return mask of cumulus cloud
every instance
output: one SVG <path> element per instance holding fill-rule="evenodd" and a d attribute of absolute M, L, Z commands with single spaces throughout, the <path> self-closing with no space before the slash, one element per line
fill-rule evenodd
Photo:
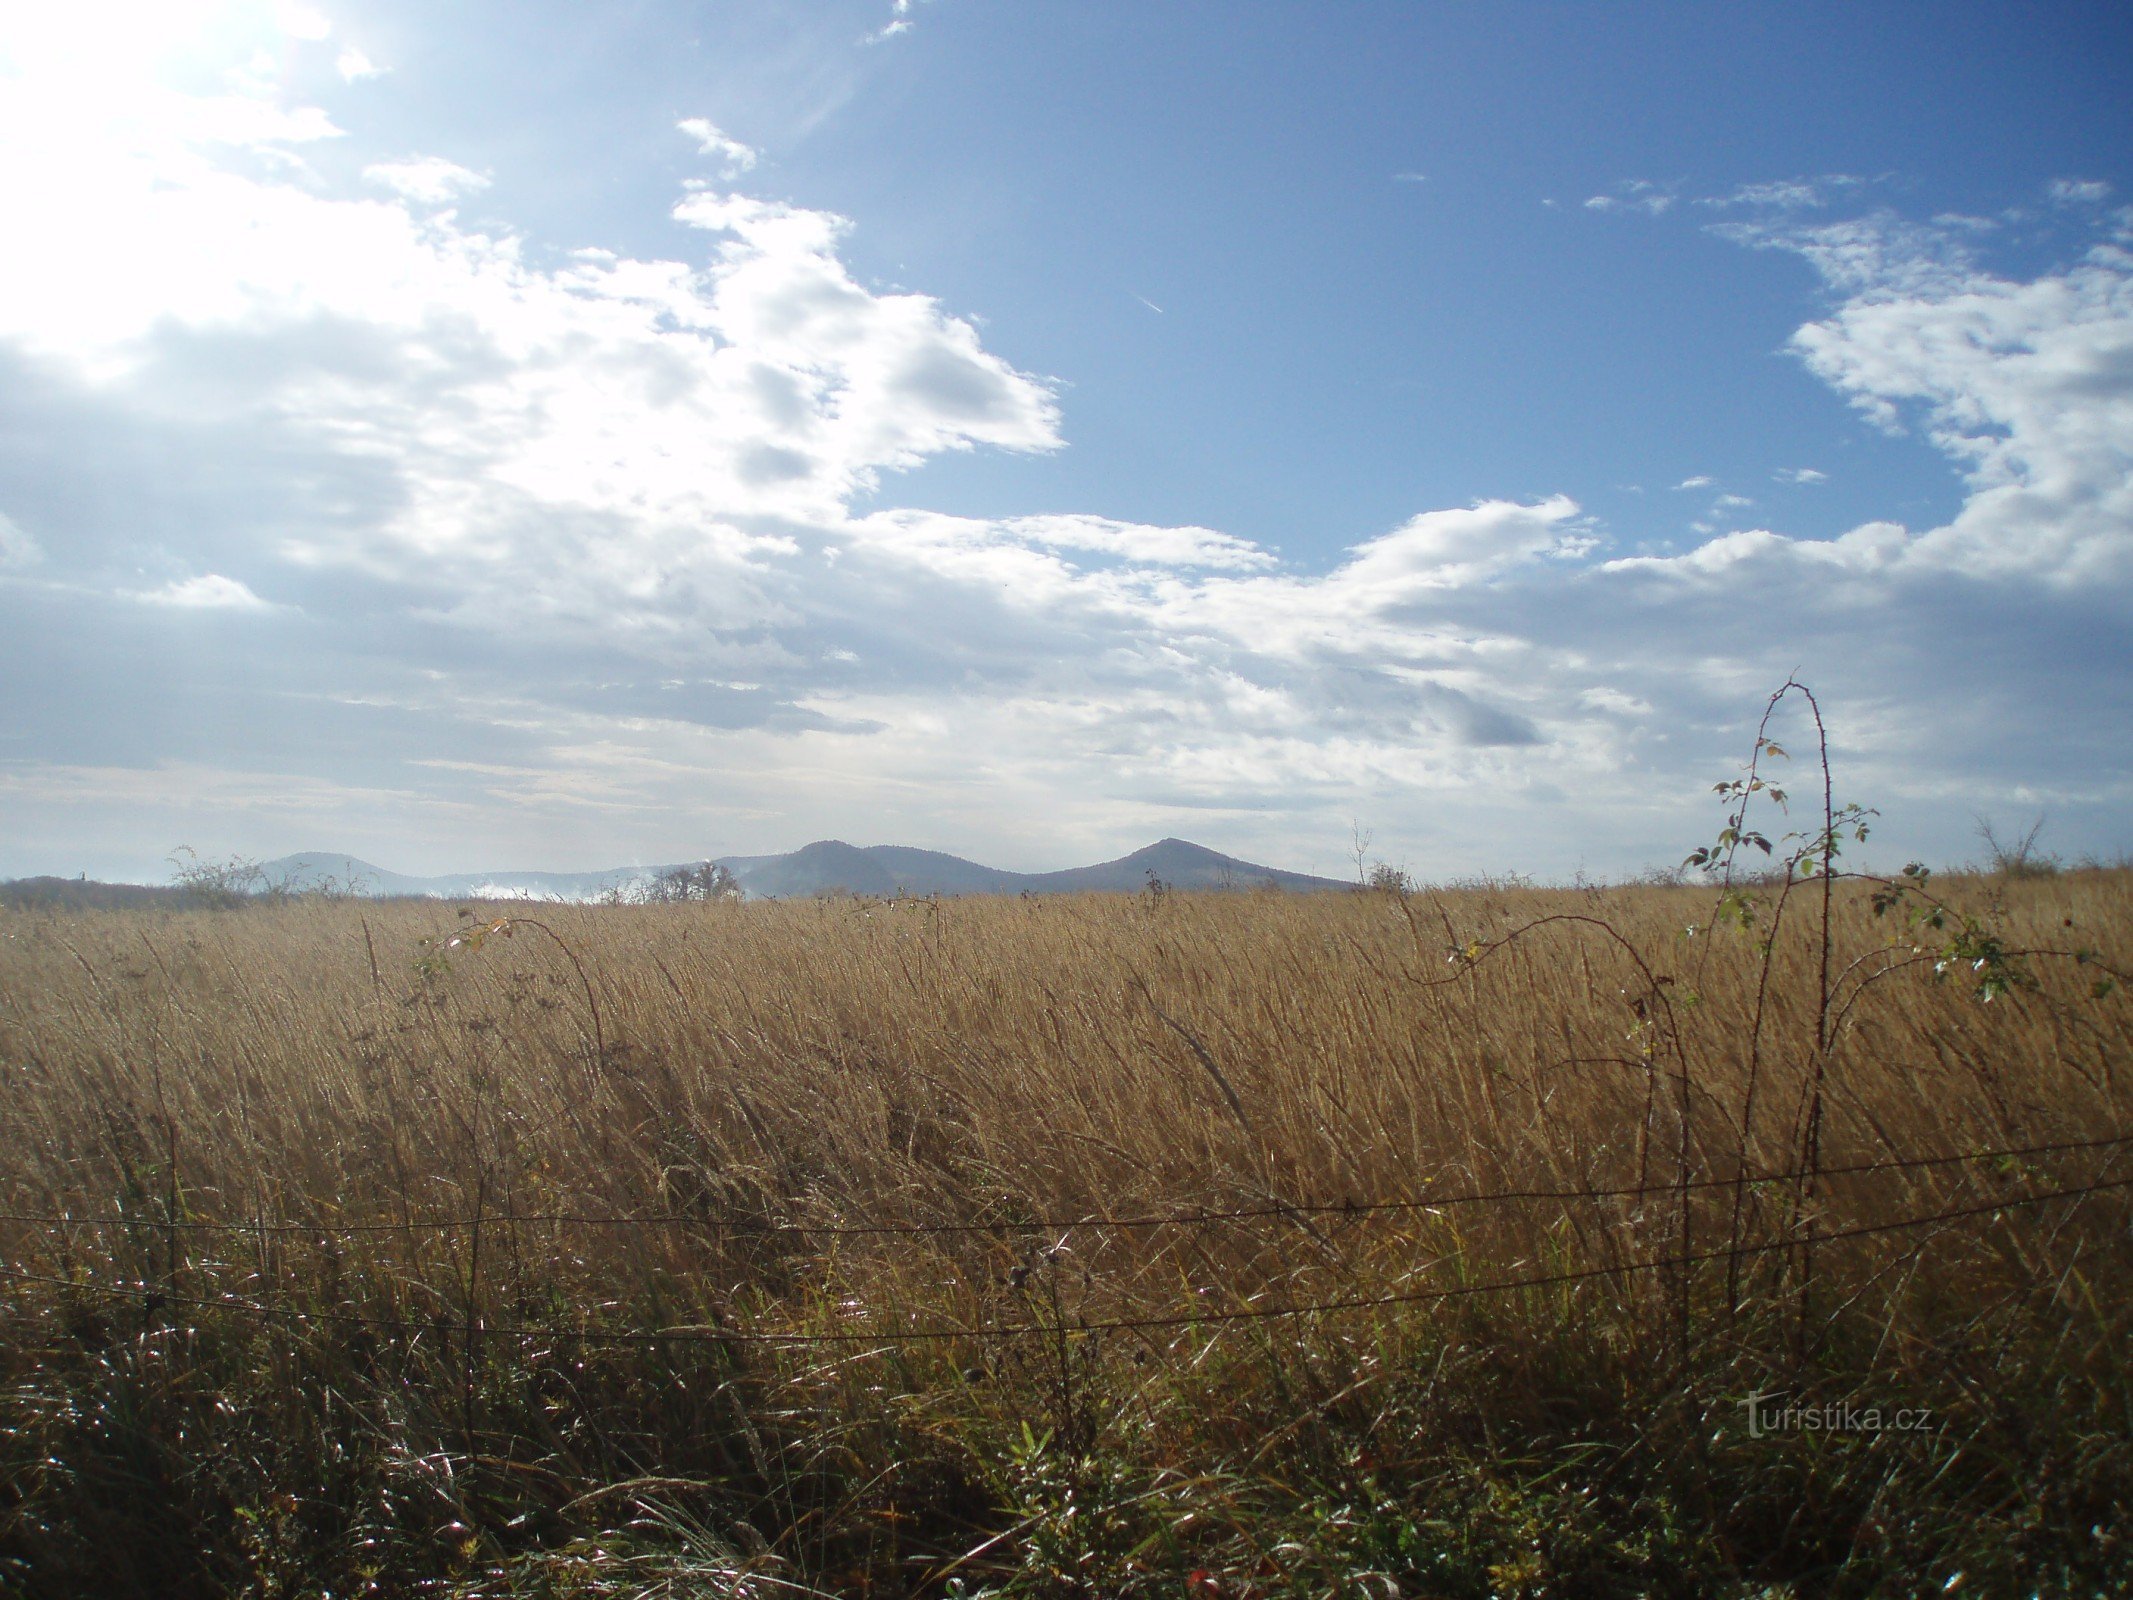
<path fill-rule="evenodd" d="M 1729 536 L 1682 557 L 1633 563 L 1654 570 L 1713 573 L 1751 561 L 1789 560 L 1868 573 L 1957 573 L 1978 580 L 2015 579 L 2063 588 L 2098 583 L 2116 592 L 2133 573 L 2133 255 L 2101 244 L 2072 269 L 2027 281 L 1996 277 L 1952 244 L 1890 217 L 1874 217 L 1790 232 L 1757 233 L 1751 243 L 1799 251 L 1847 296 L 1833 315 L 1800 328 L 1790 343 L 1808 367 L 1884 429 L 1919 428 L 1964 471 L 1970 493 L 1952 523 L 1913 534 L 1878 522 L 1834 542 L 1786 539 L 1769 532 Z"/>
<path fill-rule="evenodd" d="M 490 180 L 486 177 L 442 158 L 424 157 L 404 161 L 373 163 L 362 169 L 366 180 L 411 200 L 430 205 L 447 204 L 463 194 L 478 191 L 489 186 Z"/>
<path fill-rule="evenodd" d="M 1715 481 L 1710 475 L 1698 474 L 1686 478 L 1674 486 L 1675 491 L 1684 491 L 1700 489 L 1711 486 Z"/>
<path fill-rule="evenodd" d="M 1335 574 L 1334 581 L 1365 605 L 1371 595 L 1404 595 L 1416 590 L 1472 585 L 1562 547 L 1578 508 L 1566 497 L 1559 496 L 1533 507 L 1493 501 L 1462 511 L 1441 511 L 1419 514 L 1394 531 L 1357 547 L 1352 562 Z"/>
<path fill-rule="evenodd" d="M 1774 471 L 1772 475 L 1775 481 L 1792 485 L 1810 485 L 1828 481 L 1828 474 L 1815 468 L 1787 468 Z"/>
<path fill-rule="evenodd" d="M 1792 343 L 1809 367 L 1881 426 L 1917 426 L 1964 469 L 1971 495 L 1953 523 L 1919 536 L 1914 559 L 1980 576 L 2020 574 L 2060 585 L 2123 578 L 2133 557 L 2133 256 L 2104 244 L 2072 269 L 2024 282 L 1949 261 L 1940 251 L 1922 266 L 1905 260 L 1909 231 L 1890 228 L 1877 245 L 1848 236 L 1834 277 L 1853 282 L 1875 249 L 1890 253 L 1882 274 L 1890 289 L 1856 295 L 1831 317 L 1799 329 Z M 1822 266 L 1823 241 L 1810 232 L 1796 246 Z"/>
<path fill-rule="evenodd" d="M 376 64 L 360 49 L 351 45 L 343 48 L 336 57 L 335 67 L 344 81 L 352 83 L 383 75 L 388 69 Z"/>
<path fill-rule="evenodd" d="M 331 21 L 323 12 L 298 0 L 272 0 L 271 11 L 282 32 L 290 38 L 312 42 L 322 41 L 330 36 L 332 29 Z"/>
<path fill-rule="evenodd" d="M 1781 250 L 1805 256 L 1833 291 L 1846 296 L 1876 299 L 1943 296 L 1978 273 L 1976 239 L 1967 231 L 1909 221 L 1884 208 L 1867 214 L 1826 223 L 1802 224 L 1787 219 L 1714 224 L 1711 233 L 1751 248 Z"/>
<path fill-rule="evenodd" d="M 2069 661 L 2124 661 L 2133 415 L 2133 259 L 2106 244 L 2063 272 L 1997 277 L 1943 232 L 1882 217 L 1730 226 L 1741 243 L 1795 253 L 1821 273 L 1831 306 L 1793 338 L 1796 357 L 1876 423 L 1917 431 L 1966 475 L 1963 511 L 1939 529 L 1874 522 L 1828 541 L 1730 529 L 1679 555 L 1626 554 L 1566 495 L 1423 510 L 1309 567 L 1229 532 L 1078 511 L 986 518 L 912 506 L 901 473 L 953 451 L 1060 449 L 1058 397 L 935 297 L 868 288 L 844 260 L 852 223 L 825 211 L 693 185 L 673 205 L 696 247 L 674 261 L 589 248 L 560 258 L 444 206 L 480 179 L 441 160 L 374 161 L 347 191 L 293 164 L 324 119 L 242 87 L 202 98 L 136 96 L 129 120 L 0 100 L 0 136 L 37 128 L 67 153 L 66 171 L 0 166 L 0 209 L 45 248 L 0 254 L 0 389 L 38 446 L 14 445 L 0 548 L 0 677 L 66 686 L 10 705 L 0 779 L 28 837 L 152 816 L 141 797 L 275 791 L 312 797 L 303 839 L 441 870 L 478 841 L 557 866 L 788 844 L 858 830 L 1044 866 L 1187 829 L 1281 860 L 1363 798 L 1445 866 L 1551 866 L 1540 839 L 1629 866 L 1676 851 L 1676 820 L 1757 698 L 1803 660 L 1831 684 L 1859 774 L 1967 816 L 1975 771 L 2042 784 L 2072 807 L 2121 805 L 2131 784 L 2102 732 L 2123 722 L 2131 673 L 2071 671 Z M 204 702 L 260 740 L 241 762 L 188 743 Z M 2081 717 L 2037 718 L 2034 697 L 2079 686 Z M 1672 195 L 1647 183 L 1604 198 L 1655 213 Z M 2001 617 L 2010 605 L 2048 619 L 2015 641 Z"/>
<path fill-rule="evenodd" d="M 136 415 L 182 406 L 192 425 L 273 432 L 286 450 L 339 461 L 377 478 L 375 514 L 292 521 L 271 538 L 275 559 L 426 587 L 431 614 L 457 621 L 603 616 L 626 603 L 643 629 L 670 629 L 698 606 L 720 615 L 765 602 L 746 568 L 754 553 L 795 549 L 789 521 L 834 529 L 849 498 L 933 454 L 983 445 L 1042 451 L 1058 445 L 1056 406 L 1047 387 L 984 350 L 972 325 L 925 296 L 863 290 L 839 260 L 840 217 L 698 189 L 674 214 L 714 238 L 699 265 L 582 252 L 549 269 L 529 266 L 516 239 L 468 230 L 445 217 L 216 168 L 180 125 L 145 163 L 131 150 L 80 176 L 111 204 L 83 211 L 18 163 L 0 181 L 13 215 L 44 217 L 60 246 L 0 261 L 0 341 L 130 398 Z M 375 163 L 366 175 L 404 200 L 426 204 L 480 180 L 445 161 Z"/>

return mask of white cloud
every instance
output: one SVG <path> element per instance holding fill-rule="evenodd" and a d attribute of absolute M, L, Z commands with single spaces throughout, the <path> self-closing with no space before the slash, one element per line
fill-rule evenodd
<path fill-rule="evenodd" d="M 1602 816 L 1673 820 L 1738 718 L 1803 658 L 1834 684 L 1874 775 L 1916 789 L 2038 760 L 2063 791 L 2109 792 L 2125 768 L 2041 749 L 2020 695 L 2069 680 L 2078 627 L 1994 650 L 2002 610 L 2123 603 L 2128 543 L 2133 260 L 2104 246 L 2073 269 L 2023 282 L 1993 276 L 1939 232 L 1872 218 L 1729 235 L 1813 261 L 1835 301 L 1793 344 L 1809 368 L 1875 418 L 1920 429 L 1969 475 L 1966 506 L 1944 529 L 1872 523 L 1831 541 L 1727 530 L 1682 555 L 1606 558 L 1596 526 L 1565 496 L 1424 511 L 1309 570 L 1233 533 L 1077 512 L 981 519 L 895 503 L 898 473 L 949 451 L 1060 447 L 1057 397 L 933 297 L 865 288 L 842 258 L 851 224 L 828 212 L 692 186 L 673 210 L 701 242 L 685 261 L 586 250 L 562 259 L 436 208 L 476 177 L 444 162 L 373 163 L 368 191 L 260 158 L 317 136 L 319 119 L 253 91 L 141 102 L 125 131 L 40 89 L 39 133 L 67 152 L 64 172 L 0 166 L 0 210 L 43 249 L 0 254 L 0 351 L 50 389 L 52 415 L 89 417 L 74 453 L 41 461 L 91 519 L 68 537 L 38 522 L 52 594 L 0 585 L 14 635 L 69 649 L 67 739 L 100 738 L 143 675 L 111 648 L 194 608 L 262 612 L 258 580 L 305 641 L 243 705 L 281 760 L 336 775 L 334 792 L 510 837 L 529 861 L 691 826 L 724 848 L 770 848 L 853 829 L 1056 864 L 1208 818 L 1224 844 L 1282 858 L 1365 795 L 1439 850 L 1546 869 L 1532 840 L 1590 837 Z M 53 769 L 157 771 L 172 755 L 148 742 L 119 759 L 53 759 Z M 1672 196 L 1649 184 L 1604 198 L 1656 213 Z M 126 595 L 136 568 L 207 574 Z M 2099 728 L 2116 678 L 2100 670 L 2082 692 Z M 19 137 L 29 115 L 0 102 L 0 136 Z"/>
<path fill-rule="evenodd" d="M 1884 289 L 1856 294 L 1831 317 L 1798 330 L 1792 342 L 1812 370 L 1883 426 L 1915 419 L 1937 446 L 1963 466 L 1972 492 L 1955 521 L 1918 538 L 1914 559 L 1982 576 L 2020 574 L 2066 584 L 2126 576 L 2133 562 L 2133 257 L 2104 245 L 2073 269 L 2026 282 L 2001 278 L 1935 250 L 1923 264 L 1905 258 L 1910 233 L 1887 228 L 1880 244 Z M 1810 234 L 1797 246 L 1839 283 L 1855 282 L 1878 247 L 1852 237 L 1835 267 L 1824 264 L 1821 241 Z"/>
<path fill-rule="evenodd" d="M 892 0 L 892 19 L 880 29 L 864 37 L 861 42 L 865 44 L 878 43 L 910 33 L 916 25 L 911 15 L 913 7 L 912 0 Z"/>
<path fill-rule="evenodd" d="M 271 9 L 280 28 L 290 38 L 312 42 L 323 41 L 331 35 L 332 27 L 330 19 L 314 7 L 291 0 L 274 0 Z"/>
<path fill-rule="evenodd" d="M 1809 485 L 1822 483 L 1828 481 L 1828 474 L 1815 468 L 1789 468 L 1775 470 L 1772 475 L 1775 481 L 1793 485 Z"/>
<path fill-rule="evenodd" d="M 137 593 L 136 598 L 147 603 L 189 610 L 265 611 L 273 608 L 242 581 L 211 573 L 182 580 L 176 580 L 156 590 Z"/>
<path fill-rule="evenodd" d="M 415 201 L 430 205 L 447 204 L 463 194 L 478 191 L 491 185 L 488 177 L 436 156 L 403 161 L 374 163 L 363 168 L 364 179 Z"/>
<path fill-rule="evenodd" d="M 2122 586 L 2133 573 L 2133 256 L 2105 244 L 2070 270 L 2025 282 L 1998 277 L 1975 265 L 1959 245 L 1885 216 L 1784 233 L 1755 233 L 1748 243 L 1798 250 L 1847 297 L 1832 316 L 1799 329 L 1791 343 L 1809 368 L 1885 429 L 1915 423 L 1965 471 L 1970 493 L 1953 522 L 1915 534 L 1878 522 L 1832 542 L 1787 539 L 1770 532 L 1729 535 L 1680 558 L 1620 561 L 1614 566 L 1712 574 L 1755 561 L 1791 561 L 1874 574 L 1953 572 L 1978 580 L 2026 580 L 2061 589 Z"/>
<path fill-rule="evenodd" d="M 1659 184 L 1648 180 L 1632 179 L 1618 184 L 1612 192 L 1592 196 L 1583 203 L 1586 208 L 1604 212 L 1621 211 L 1635 211 L 1654 216 L 1665 214 L 1676 202 L 1675 186 Z"/>
<path fill-rule="evenodd" d="M 1392 181 L 1405 184 L 1420 184 L 1428 181 L 1428 176 L 1424 173 L 1412 171 L 1403 171 L 1392 174 Z"/>
<path fill-rule="evenodd" d="M 336 59 L 335 66 L 344 81 L 352 83 L 383 75 L 390 70 L 375 63 L 359 48 L 351 45 L 343 47 Z"/>
<path fill-rule="evenodd" d="M 718 236 L 702 266 L 583 252 L 550 269 L 528 265 L 517 239 L 471 231 L 425 208 L 484 180 L 437 158 L 372 164 L 365 176 L 406 204 L 335 196 L 313 180 L 241 174 L 216 162 L 196 106 L 178 105 L 116 147 L 46 124 L 40 136 L 78 153 L 64 184 L 29 162 L 0 169 L 0 205 L 50 245 L 0 257 L 0 338 L 154 410 L 182 390 L 195 425 L 254 432 L 269 421 L 295 449 L 364 464 L 397 484 L 380 515 L 329 527 L 289 524 L 270 553 L 315 569 L 349 569 L 430 588 L 434 614 L 462 625 L 640 609 L 636 627 L 671 632 L 695 606 L 730 617 L 768 601 L 743 568 L 753 552 L 795 548 L 776 518 L 835 526 L 849 497 L 937 452 L 986 445 L 1041 451 L 1058 445 L 1056 406 L 1047 388 L 984 350 L 972 325 L 923 295 L 869 293 L 837 257 L 846 223 L 830 214 L 697 190 L 675 207 L 679 219 Z M 300 136 L 302 119 L 268 131 Z M 216 375 L 241 370 L 241 390 Z"/>
<path fill-rule="evenodd" d="M 2054 180 L 2049 186 L 2050 199 L 2063 204 L 2099 204 L 2108 199 L 2112 191 L 2108 183 L 2098 180 L 2062 179 Z"/>
<path fill-rule="evenodd" d="M 0 572 L 25 569 L 38 563 L 42 557 L 42 552 L 36 540 L 4 513 L 0 513 Z"/>
<path fill-rule="evenodd" d="M 1862 186 L 1865 180 L 1850 174 L 1827 174 L 1812 178 L 1798 178 L 1743 184 L 1722 195 L 1700 198 L 1696 204 L 1713 207 L 1747 207 L 1782 211 L 1825 208 L 1836 198 Z"/>
<path fill-rule="evenodd" d="M 1755 502 L 1751 498 L 1729 493 L 1718 496 L 1713 503 L 1713 511 L 1738 509 L 1752 506 Z"/>
<path fill-rule="evenodd" d="M 1766 529 L 1739 530 L 1715 535 L 1684 555 L 1665 557 L 1646 556 L 1618 558 L 1605 564 L 1603 570 L 1611 573 L 1644 572 L 1705 577 L 1725 575 L 1761 564 L 1797 562 L 1816 567 L 1847 569 L 1857 574 L 1872 574 L 1886 570 L 1901 561 L 1910 536 L 1896 524 L 1871 524 L 1832 540 L 1792 540 Z M 1701 531 L 1713 532 L 1710 524 L 1700 524 Z"/>
<path fill-rule="evenodd" d="M 1566 497 L 1558 496 L 1534 506 L 1489 501 L 1467 509 L 1422 513 L 1388 534 L 1357 547 L 1354 560 L 1328 580 L 1367 609 L 1408 597 L 1416 590 L 1472 585 L 1559 548 L 1579 508 Z"/>
<path fill-rule="evenodd" d="M 1269 570 L 1278 564 L 1274 555 L 1247 541 L 1202 527 L 1156 527 L 1085 515 L 1044 515 L 985 521 L 917 511 L 893 511 L 874 514 L 852 525 L 863 536 L 897 542 L 907 550 L 978 551 L 1009 544 L 1119 557 L 1130 566 L 1240 571 Z"/>
<path fill-rule="evenodd" d="M 1940 295 L 1969 280 L 1977 272 L 1974 240 L 1950 229 L 1913 223 L 1884 210 L 1864 216 L 1808 226 L 1783 221 L 1712 224 L 1711 233 L 1752 248 L 1786 250 L 1806 257 L 1834 290 L 1846 296 L 1885 298 L 1894 296 L 1927 297 Z"/>
<path fill-rule="evenodd" d="M 700 153 L 719 160 L 724 175 L 730 178 L 753 169 L 758 162 L 759 152 L 754 148 L 728 136 L 706 119 L 692 117 L 677 124 L 678 129 L 696 141 Z"/>

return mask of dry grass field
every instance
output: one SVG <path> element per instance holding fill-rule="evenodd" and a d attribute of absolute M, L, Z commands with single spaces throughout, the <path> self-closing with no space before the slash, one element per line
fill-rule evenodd
<path fill-rule="evenodd" d="M 0 912 L 0 1594 L 1125 1595 L 2103 1594 L 2133 1583 L 2133 1341 L 2133 1010 L 2110 974 L 2133 969 L 2133 873 L 2089 871 L 1932 885 L 1975 923 L 1875 914 L 1871 883 L 1835 885 L 1824 961 L 1819 886 L 1795 887 L 1769 948 L 1774 888 L 1750 928 L 1712 924 L 1712 890 L 1652 888 L 526 908 L 310 900 L 230 911 Z"/>

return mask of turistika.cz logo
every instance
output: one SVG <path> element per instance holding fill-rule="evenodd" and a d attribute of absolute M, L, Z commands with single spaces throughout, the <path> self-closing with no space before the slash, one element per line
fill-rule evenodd
<path fill-rule="evenodd" d="M 1858 1407 L 1848 1400 L 1813 1404 L 1787 1403 L 1785 1394 L 1756 1392 L 1744 1400 L 1750 1438 L 1757 1439 L 1776 1433 L 1797 1431 L 1859 1433 L 1931 1431 L 1937 1424 L 1931 1408 L 1913 1407 L 1886 1409 L 1880 1406 Z"/>

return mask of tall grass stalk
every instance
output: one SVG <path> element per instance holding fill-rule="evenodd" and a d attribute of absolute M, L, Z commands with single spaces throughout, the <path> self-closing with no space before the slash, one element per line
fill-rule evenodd
<path fill-rule="evenodd" d="M 544 908 L 539 939 L 507 939 L 499 910 L 292 901 L 231 912 L 0 912 L 0 1268 L 0 1593 L 680 1593 L 1178 1593 L 1244 1594 L 1902 1592 L 1915 1582 L 2073 1594 L 2131 1580 L 2128 1434 L 2133 1143 L 1876 1169 L 1875 1163 L 2133 1135 L 2133 1019 L 2107 974 L 2133 966 L 2133 874 L 2077 871 L 1931 889 L 1935 907 L 1998 900 L 1991 958 L 2024 975 L 1981 999 L 1969 926 L 1891 917 L 1888 886 L 1824 875 L 1815 918 L 1709 927 L 1710 893 L 1681 887 L 939 901 Z M 1742 1402 L 1778 1389 L 1802 1403 L 1923 1409 L 1931 1431 L 1749 1435 Z M 1813 1303 L 1785 1252 L 1814 1230 Z M 1843 815 L 1824 796 L 1824 856 Z"/>

